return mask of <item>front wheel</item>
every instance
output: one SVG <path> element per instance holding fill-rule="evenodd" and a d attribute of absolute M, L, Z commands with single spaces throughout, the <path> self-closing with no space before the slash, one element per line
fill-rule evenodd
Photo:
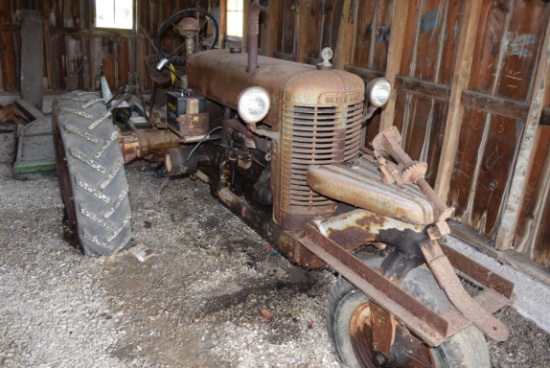
<path fill-rule="evenodd" d="M 395 335 L 388 358 L 376 351 L 378 343 L 375 336 L 383 336 L 384 331 L 376 331 L 381 325 L 374 322 L 374 318 L 384 318 L 385 312 L 380 313 L 380 307 L 360 291 L 344 279 L 340 279 L 334 286 L 329 301 L 329 331 L 339 358 L 346 367 L 453 367 L 478 368 L 491 366 L 485 337 L 476 327 L 471 326 L 452 337 L 438 347 L 431 348 L 410 332 L 405 325 L 396 320 Z M 417 267 L 408 273 L 403 284 L 403 289 L 439 313 L 448 309 L 450 303 L 429 271 L 422 267 Z M 380 260 L 373 260 L 372 265 L 377 264 Z"/>
<path fill-rule="evenodd" d="M 65 238 L 74 246 L 80 248 L 86 255 L 105 256 L 110 255 L 129 246 L 131 237 L 130 220 L 130 209 L 128 197 L 128 187 L 124 169 L 124 163 L 118 142 L 118 135 L 104 101 L 97 93 L 75 92 L 56 99 L 53 106 L 52 123 L 57 168 L 62 199 L 65 206 Z"/>

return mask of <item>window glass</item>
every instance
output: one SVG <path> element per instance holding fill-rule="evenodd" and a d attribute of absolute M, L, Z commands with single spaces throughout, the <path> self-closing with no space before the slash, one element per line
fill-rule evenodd
<path fill-rule="evenodd" d="M 243 0 L 228 0 L 227 5 L 227 36 L 239 37 L 243 37 Z"/>
<path fill-rule="evenodd" d="M 96 27 L 103 28 L 133 29 L 133 0 L 95 0 L 96 8 Z"/>

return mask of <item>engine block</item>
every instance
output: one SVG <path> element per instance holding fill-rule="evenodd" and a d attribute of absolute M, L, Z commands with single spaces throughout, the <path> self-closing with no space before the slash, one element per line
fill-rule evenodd
<path fill-rule="evenodd" d="M 240 92 L 249 87 L 260 86 L 269 92 L 271 109 L 262 123 L 271 131 L 271 186 L 274 200 L 273 221 L 286 230 L 299 230 L 310 220 L 330 215 L 336 208 L 335 202 L 311 190 L 306 181 L 308 165 L 323 165 L 346 162 L 357 157 L 359 153 L 364 101 L 364 83 L 360 77 L 341 70 L 318 70 L 315 66 L 259 56 L 258 69 L 248 74 L 246 54 L 233 54 L 226 50 L 215 50 L 195 54 L 190 57 L 188 65 L 188 79 L 190 88 L 209 99 L 236 110 Z"/>

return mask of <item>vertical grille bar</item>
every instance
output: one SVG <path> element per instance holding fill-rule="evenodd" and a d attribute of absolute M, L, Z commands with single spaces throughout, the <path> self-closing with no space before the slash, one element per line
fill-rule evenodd
<path fill-rule="evenodd" d="M 296 211 L 302 213 L 311 212 L 317 214 L 334 211 L 334 202 L 312 191 L 308 186 L 306 180 L 308 166 L 313 164 L 322 165 L 346 161 L 356 157 L 359 152 L 361 120 L 363 104 L 358 104 L 335 106 L 292 106 L 283 110 L 282 146 L 282 173 L 281 204 L 284 210 L 291 212 Z"/>

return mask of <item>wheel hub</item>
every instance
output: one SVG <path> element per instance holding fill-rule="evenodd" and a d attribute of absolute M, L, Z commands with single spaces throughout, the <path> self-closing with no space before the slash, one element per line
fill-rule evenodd
<path fill-rule="evenodd" d="M 434 363 L 428 346 L 410 333 L 410 331 L 390 314 L 374 303 L 370 301 L 358 306 L 352 314 L 350 322 L 350 334 L 355 355 L 361 366 L 371 368 L 382 367 L 387 368 L 392 367 L 435 367 Z"/>

